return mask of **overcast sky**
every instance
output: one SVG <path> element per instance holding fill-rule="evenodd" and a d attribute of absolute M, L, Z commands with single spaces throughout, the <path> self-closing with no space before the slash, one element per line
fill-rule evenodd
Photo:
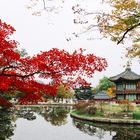
<path fill-rule="evenodd" d="M 93 53 L 98 56 L 105 57 L 108 62 L 108 67 L 106 71 L 100 72 L 95 72 L 94 77 L 95 78 L 89 79 L 93 86 L 97 85 L 98 81 L 104 76 L 110 77 L 120 73 L 124 70 L 123 65 L 125 65 L 128 59 L 121 59 L 124 55 L 125 52 L 122 46 L 110 41 L 109 39 L 103 39 L 101 40 L 96 37 L 98 33 L 95 32 L 91 33 L 82 34 L 79 38 L 75 38 L 72 34 L 73 32 L 77 32 L 81 31 L 81 27 L 73 24 L 73 19 L 74 15 L 71 9 L 73 4 L 76 4 L 75 0 L 67 0 L 63 5 L 62 3 L 63 8 L 59 7 L 58 3 L 53 3 L 59 8 L 52 13 L 42 12 L 42 16 L 33 16 L 31 10 L 26 8 L 30 4 L 30 0 L 0 0 L 0 18 L 7 23 L 13 26 L 16 30 L 16 31 L 13 37 L 20 43 L 20 48 L 25 48 L 29 55 L 33 55 L 38 53 L 42 51 L 48 50 L 52 48 L 57 48 L 64 49 L 68 51 L 72 51 L 76 49 L 82 48 L 86 49 L 86 53 Z M 91 9 L 92 8 L 95 10 L 101 8 L 98 0 L 83 0 L 83 4 L 89 4 Z M 140 75 L 140 64 L 135 60 L 133 60 L 132 70 Z M 38 8 L 43 8 L 41 2 Z M 65 40 L 70 37 L 71 41 Z M 55 0 L 56 2 L 62 0 Z"/>

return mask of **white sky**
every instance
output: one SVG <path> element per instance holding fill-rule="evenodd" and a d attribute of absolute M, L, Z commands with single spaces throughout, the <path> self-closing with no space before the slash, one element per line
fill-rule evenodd
<path fill-rule="evenodd" d="M 66 3 L 63 4 L 64 8 L 59 10 L 59 14 L 50 14 L 43 12 L 42 16 L 33 16 L 31 11 L 26 8 L 26 5 L 30 3 L 30 0 L 0 0 L 0 18 L 7 23 L 13 26 L 16 30 L 14 35 L 14 39 L 17 40 L 22 48 L 25 48 L 29 55 L 32 55 L 42 51 L 48 50 L 55 47 L 69 51 L 72 51 L 76 49 L 82 48 L 86 49 L 86 53 L 93 53 L 98 56 L 105 57 L 108 62 L 108 66 L 106 71 L 100 72 L 96 72 L 93 79 L 89 79 L 93 86 L 97 85 L 98 81 L 104 76 L 108 76 L 109 77 L 118 74 L 125 69 L 121 66 L 126 65 L 127 59 L 121 59 L 121 57 L 124 57 L 124 52 L 123 47 L 119 46 L 112 42 L 108 39 L 104 39 L 100 40 L 101 39 L 90 40 L 88 39 L 95 37 L 97 33 L 96 32 L 83 35 L 78 38 L 74 38 L 72 35 L 73 32 L 80 30 L 80 27 L 73 24 L 73 14 L 71 9 L 72 5 L 77 2 L 74 0 L 66 0 Z M 99 5 L 98 0 L 84 0 L 83 5 L 89 2 L 90 8 L 94 8 L 95 10 L 99 9 Z M 132 66 L 132 70 L 140 75 L 140 65 L 135 59 Z M 66 41 L 69 36 L 73 39 L 70 41 Z M 77 0 L 80 1 L 82 0 Z"/>

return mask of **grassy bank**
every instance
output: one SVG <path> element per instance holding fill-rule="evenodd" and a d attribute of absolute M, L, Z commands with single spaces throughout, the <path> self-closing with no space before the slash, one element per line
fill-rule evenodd
<path fill-rule="evenodd" d="M 79 102 L 79 103 L 75 105 L 75 110 L 73 112 L 78 115 L 88 117 L 96 117 L 100 118 L 103 117 L 113 119 L 119 119 L 117 118 L 125 119 L 129 119 L 140 120 L 140 105 L 120 104 L 115 104 L 100 102 L 94 103 L 96 102 L 90 102 L 92 101 L 88 102 L 83 101 Z"/>
<path fill-rule="evenodd" d="M 76 111 L 72 111 L 71 114 L 72 117 L 75 118 L 86 121 L 95 122 L 107 123 L 118 124 L 126 124 L 139 125 L 140 123 L 140 119 L 132 119 L 124 118 L 126 119 L 114 118 L 107 118 L 101 115 L 100 116 L 96 114 L 96 115 L 81 114 L 80 114 Z M 137 116 L 136 114 L 135 117 Z"/>

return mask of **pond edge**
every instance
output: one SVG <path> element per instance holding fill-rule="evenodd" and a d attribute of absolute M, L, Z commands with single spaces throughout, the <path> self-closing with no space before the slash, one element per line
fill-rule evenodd
<path fill-rule="evenodd" d="M 123 118 L 125 119 L 114 119 L 110 118 L 96 117 L 89 117 L 76 114 L 73 110 L 70 114 L 71 117 L 85 121 L 96 122 L 100 123 L 104 123 L 119 124 L 127 124 L 136 125 L 140 124 L 140 120 L 128 119 Z"/>

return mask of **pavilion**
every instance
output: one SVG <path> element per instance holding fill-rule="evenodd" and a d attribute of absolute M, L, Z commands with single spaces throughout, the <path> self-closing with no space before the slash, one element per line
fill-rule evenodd
<path fill-rule="evenodd" d="M 127 100 L 136 102 L 140 102 L 140 75 L 139 75 L 132 71 L 131 70 L 130 66 L 127 66 L 127 67 L 124 72 L 121 73 L 115 76 L 111 77 L 110 76 L 110 81 L 114 82 L 116 86 L 115 91 L 114 91 L 116 95 L 116 99 L 119 100 Z"/>

